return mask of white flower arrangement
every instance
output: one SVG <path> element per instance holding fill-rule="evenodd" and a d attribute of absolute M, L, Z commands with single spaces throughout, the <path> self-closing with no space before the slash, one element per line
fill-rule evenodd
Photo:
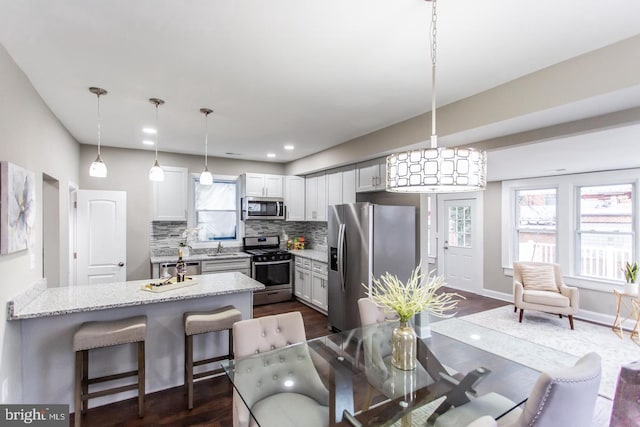
<path fill-rule="evenodd" d="M 455 309 L 460 299 L 466 299 L 458 293 L 436 292 L 445 285 L 444 276 L 435 276 L 430 273 L 426 275 L 420 272 L 422 266 L 418 265 L 412 272 L 405 285 L 398 277 L 387 272 L 378 279 L 373 278 L 373 284 L 371 289 L 370 298 L 376 305 L 385 307 L 394 311 L 398 314 L 401 322 L 408 322 L 415 314 L 425 311 L 429 312 L 438 317 L 450 317 L 454 314 L 446 314 L 445 312 Z"/>
<path fill-rule="evenodd" d="M 181 242 L 179 244 L 180 247 L 187 247 L 191 248 L 190 243 L 197 238 L 199 231 L 199 227 L 195 227 L 191 228 L 186 228 L 182 234 L 182 238 L 185 240 Z"/>

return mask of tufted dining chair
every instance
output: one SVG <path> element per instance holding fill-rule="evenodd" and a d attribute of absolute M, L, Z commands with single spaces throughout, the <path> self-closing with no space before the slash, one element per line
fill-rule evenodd
<path fill-rule="evenodd" d="M 557 314 L 561 317 L 567 315 L 572 331 L 574 329 L 573 316 L 579 309 L 579 297 L 578 288 L 565 285 L 562 278 L 562 273 L 558 264 L 535 262 L 513 262 L 513 289 L 515 310 L 520 309 L 519 320 L 521 324 L 525 309 Z"/>
<path fill-rule="evenodd" d="M 518 407 L 493 423 L 486 415 L 491 414 L 495 419 L 508 408 L 513 407 L 513 402 L 498 393 L 490 393 L 471 400 L 470 402 L 445 412 L 436 419 L 435 427 L 468 425 L 472 420 L 476 426 L 485 426 L 489 427 L 493 425 L 513 427 L 535 426 L 540 427 L 580 427 L 592 425 L 593 414 L 601 377 L 601 357 L 593 352 L 585 355 L 577 361 L 573 367 L 560 369 L 543 373 L 538 378 L 522 410 Z"/>
<path fill-rule="evenodd" d="M 294 427 L 302 424 L 312 427 L 324 427 L 329 425 L 329 394 L 318 374 L 311 358 L 307 344 L 303 320 L 299 311 L 240 321 L 233 324 L 235 365 L 234 384 L 244 389 L 242 399 L 234 389 L 233 396 L 233 427 L 252 427 L 257 425 L 251 416 L 249 409 L 260 421 L 260 427 Z M 281 349 L 275 353 L 271 351 L 276 349 Z"/>

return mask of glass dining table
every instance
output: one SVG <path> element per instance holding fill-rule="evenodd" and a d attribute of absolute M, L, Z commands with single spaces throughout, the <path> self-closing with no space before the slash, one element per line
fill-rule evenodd
<path fill-rule="evenodd" d="M 508 404 L 492 416 L 499 418 L 525 402 L 541 371 L 517 362 L 504 351 L 510 347 L 520 354 L 539 355 L 557 366 L 573 364 L 575 357 L 459 319 L 447 319 L 442 333 L 433 331 L 428 339 L 418 339 L 417 368 L 410 371 L 403 371 L 391 366 L 391 333 L 397 323 L 389 322 L 332 334 L 274 350 L 236 359 L 222 364 L 237 394 L 248 408 L 254 425 L 265 427 L 286 425 L 278 421 L 277 411 L 291 411 L 287 419 L 300 418 L 300 426 L 392 426 L 433 425 L 439 415 L 474 398 L 489 393 L 498 393 Z"/>

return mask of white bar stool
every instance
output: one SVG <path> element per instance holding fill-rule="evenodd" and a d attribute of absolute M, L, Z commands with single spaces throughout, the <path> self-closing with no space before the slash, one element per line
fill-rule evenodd
<path fill-rule="evenodd" d="M 233 358 L 233 339 L 232 328 L 234 323 L 242 319 L 242 313 L 232 305 L 229 305 L 212 311 L 204 312 L 188 312 L 183 314 L 185 335 L 185 377 L 184 384 L 187 389 L 188 399 L 188 409 L 193 409 L 193 384 L 195 379 L 207 377 L 223 372 L 222 368 L 219 368 L 201 372 L 194 374 L 194 367 Z M 200 334 L 223 331 L 228 330 L 229 344 L 228 354 L 216 357 L 195 361 L 193 358 L 193 336 Z"/>
<path fill-rule="evenodd" d="M 146 315 L 129 318 L 112 321 L 87 322 L 82 324 L 74 335 L 73 342 L 76 362 L 75 379 L 75 426 L 79 427 L 81 423 L 81 415 L 86 414 L 89 399 L 136 389 L 138 390 L 138 417 L 144 417 L 145 373 L 145 342 L 147 322 Z M 89 350 L 99 348 L 125 344 L 137 343 L 137 370 L 95 378 L 88 378 L 88 368 Z M 89 385 L 138 375 L 136 383 L 93 392 L 89 392 Z"/>

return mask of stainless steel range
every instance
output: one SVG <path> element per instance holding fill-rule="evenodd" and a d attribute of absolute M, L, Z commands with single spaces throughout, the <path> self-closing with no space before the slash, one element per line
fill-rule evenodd
<path fill-rule="evenodd" d="M 254 291 L 254 305 L 261 305 L 269 303 L 286 301 L 292 298 L 293 273 L 292 262 L 292 257 L 290 253 L 279 248 L 280 242 L 279 236 L 260 236 L 256 237 L 243 237 L 243 250 L 252 256 L 251 263 L 252 277 L 256 280 L 264 284 L 266 288 L 263 291 Z"/>

